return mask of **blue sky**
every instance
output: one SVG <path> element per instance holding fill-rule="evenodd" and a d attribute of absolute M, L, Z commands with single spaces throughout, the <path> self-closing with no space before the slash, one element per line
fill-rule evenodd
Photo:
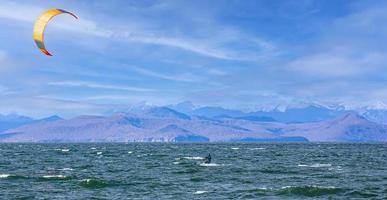
<path fill-rule="evenodd" d="M 387 26 L 387 5 L 386 1 L 310 0 L 287 1 L 273 0 L 239 0 L 189 1 L 149 0 L 139 1 L 123 0 L 101 1 L 35 1 L 3 0 L 0 6 L 0 105 L 0 113 L 14 112 L 39 117 L 54 114 L 69 116 L 81 114 L 100 114 L 113 109 L 118 109 L 144 101 L 156 105 L 164 105 L 187 101 L 200 105 L 212 105 L 249 110 L 310 103 L 339 104 L 351 108 L 367 106 L 383 106 L 387 95 L 387 76 L 385 72 L 387 60 Z M 53 57 L 42 56 L 32 40 L 32 27 L 37 16 L 49 8 L 61 8 L 75 13 L 81 19 L 77 20 L 65 15 L 57 16 L 49 25 L 46 31 L 46 45 Z"/>

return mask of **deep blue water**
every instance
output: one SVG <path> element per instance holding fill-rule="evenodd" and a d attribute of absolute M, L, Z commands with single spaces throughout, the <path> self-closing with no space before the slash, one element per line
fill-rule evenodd
<path fill-rule="evenodd" d="M 274 144 L 254 143 L 237 144 L 233 143 L 217 144 L 204 143 L 190 144 L 166 143 L 132 143 L 128 144 L 0 144 L 0 199 L 166 199 L 306 199 L 328 199 L 371 198 L 380 199 L 387 198 L 387 144 L 325 144 L 305 143 L 301 144 L 281 143 Z M 213 164 L 205 165 L 201 158 L 211 152 Z"/>

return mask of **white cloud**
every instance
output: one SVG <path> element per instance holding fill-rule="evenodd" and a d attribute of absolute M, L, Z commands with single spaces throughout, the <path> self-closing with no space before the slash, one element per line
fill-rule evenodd
<path fill-rule="evenodd" d="M 221 52 L 209 47 L 203 46 L 197 43 L 189 42 L 188 40 L 158 36 L 154 36 L 154 34 L 148 34 L 138 30 L 132 30 L 129 32 L 115 31 L 98 27 L 95 22 L 80 17 L 76 22 L 71 16 L 55 19 L 58 23 L 50 23 L 50 26 L 61 29 L 80 33 L 93 35 L 95 36 L 120 40 L 124 40 L 130 42 L 136 42 L 168 46 L 190 51 L 207 56 L 217 58 L 228 59 L 228 56 Z M 35 20 L 45 9 L 30 5 L 22 5 L 22 4 L 5 1 L 0 6 L 0 17 L 5 18 L 33 23 Z"/>
<path fill-rule="evenodd" d="M 16 20 L 25 21 L 29 22 L 34 20 L 42 11 L 43 10 L 38 8 L 38 7 L 26 5 L 27 4 L 20 4 L 9 1 L 3 1 L 0 5 L 0 17 L 5 18 Z"/>
<path fill-rule="evenodd" d="M 98 114 L 102 113 L 105 109 L 109 108 L 108 105 L 101 105 L 84 102 L 43 97 L 29 96 L 11 95 L 0 97 L 0 104 L 5 106 L 0 107 L 0 113 L 16 113 L 38 118 L 46 117 L 54 114 L 58 114 L 63 117 L 72 117 L 81 114 Z"/>
<path fill-rule="evenodd" d="M 140 67 L 136 66 L 129 66 L 131 70 L 132 70 L 138 73 L 146 76 L 153 77 L 161 79 L 169 80 L 174 81 L 191 82 L 195 82 L 200 81 L 200 78 L 192 74 L 188 73 L 176 75 L 169 75 L 153 71 Z"/>
<path fill-rule="evenodd" d="M 153 89 L 137 87 L 132 87 L 120 85 L 103 84 L 91 82 L 81 81 L 57 81 L 55 82 L 49 82 L 48 85 L 58 86 L 73 87 L 80 87 L 96 89 L 104 89 L 117 90 L 130 91 L 143 92 L 147 92 L 156 91 Z"/>
<path fill-rule="evenodd" d="M 338 77 L 351 76 L 359 75 L 376 70 L 380 67 L 387 61 L 387 57 L 381 53 L 365 53 L 357 56 L 353 55 L 347 55 L 346 53 L 338 52 L 321 52 L 323 53 L 302 57 L 297 59 L 293 61 L 289 65 L 291 69 L 310 75 L 315 76 Z"/>
<path fill-rule="evenodd" d="M 81 100 L 91 101 L 95 102 L 96 101 L 106 102 L 106 101 L 114 103 L 120 103 L 121 105 L 126 107 L 128 103 L 130 104 L 140 102 L 147 101 L 145 102 L 157 105 L 164 105 L 172 103 L 177 102 L 174 96 L 166 95 L 129 95 L 131 96 L 125 95 L 95 95 L 93 96 L 89 96 Z"/>
<path fill-rule="evenodd" d="M 97 36 L 103 37 L 107 37 L 111 36 L 112 32 L 108 30 L 99 29 L 96 24 L 96 23 L 91 20 L 85 19 L 80 17 L 77 21 L 72 16 L 68 15 L 60 15 L 54 19 L 58 23 L 50 23 L 50 27 L 58 28 L 58 29 L 77 32 L 79 33 L 90 34 Z M 37 19 L 39 15 L 43 13 L 47 9 L 31 5 L 15 3 L 7 1 L 0 3 L 0 17 L 4 18 L 32 23 Z"/>
<path fill-rule="evenodd" d="M 224 76 L 228 74 L 226 71 L 221 70 L 213 68 L 209 68 L 211 69 L 208 69 L 207 73 L 211 75 L 222 76 Z"/>
<path fill-rule="evenodd" d="M 142 22 L 132 22 L 140 26 L 130 25 L 132 23 L 120 24 L 116 24 L 112 21 L 104 21 L 103 23 L 90 19 L 86 19 L 83 12 L 78 10 L 79 19 L 75 20 L 70 16 L 64 15 L 55 18 L 56 23 L 50 23 L 50 27 L 58 28 L 62 30 L 73 31 L 79 33 L 91 35 L 98 37 L 126 42 L 134 42 L 164 46 L 175 48 L 195 53 L 204 56 L 218 59 L 235 60 L 254 60 L 263 58 L 275 54 L 273 45 L 265 41 L 255 38 L 251 38 L 239 33 L 235 30 L 227 31 L 240 36 L 228 38 L 230 33 L 223 35 L 209 35 L 204 39 L 197 39 L 190 37 L 175 35 L 171 35 L 161 34 L 162 30 L 154 30 L 150 31 L 140 27 Z M 32 23 L 46 9 L 33 5 L 16 3 L 9 1 L 5 1 L 0 4 L 0 17 Z M 235 42 L 235 38 L 244 38 L 247 45 L 255 44 L 258 51 L 238 53 L 237 49 L 227 48 L 223 46 L 229 42 Z M 225 27 L 219 29 L 225 31 Z M 107 23 L 109 27 L 103 25 Z M 150 26 L 148 24 L 144 26 Z"/>
<path fill-rule="evenodd" d="M 203 45 L 202 41 L 190 41 L 187 39 L 178 38 L 158 37 L 147 37 L 142 36 L 140 37 L 130 37 L 126 38 L 130 41 L 133 41 L 153 44 L 169 46 L 182 49 L 188 51 L 189 51 L 206 56 L 215 58 L 224 59 L 236 59 L 219 49 L 218 49 L 205 45 Z"/>
<path fill-rule="evenodd" d="M 324 27 L 320 40 L 311 45 L 304 47 L 309 52 L 304 52 L 302 56 L 298 57 L 289 64 L 290 69 L 300 72 L 306 75 L 332 77 L 350 77 L 363 76 L 367 73 L 374 73 L 383 70 L 384 66 L 387 61 L 387 49 L 385 45 L 380 45 L 386 42 L 387 29 L 382 25 L 387 19 L 387 4 L 383 3 L 377 6 L 368 5 L 364 5 L 355 12 L 335 20 L 328 26 Z"/>

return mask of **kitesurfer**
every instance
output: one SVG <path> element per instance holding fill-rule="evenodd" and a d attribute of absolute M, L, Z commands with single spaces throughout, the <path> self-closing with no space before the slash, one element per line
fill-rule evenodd
<path fill-rule="evenodd" d="M 205 159 L 204 163 L 208 164 L 211 163 L 211 156 L 209 152 L 208 156 L 205 157 Z"/>

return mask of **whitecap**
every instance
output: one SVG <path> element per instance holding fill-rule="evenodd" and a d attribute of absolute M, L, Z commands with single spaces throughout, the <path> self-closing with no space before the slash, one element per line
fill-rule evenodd
<path fill-rule="evenodd" d="M 61 149 L 62 152 L 69 152 L 71 150 L 67 149 Z"/>
<path fill-rule="evenodd" d="M 95 154 L 100 155 L 102 154 L 102 152 L 98 152 Z"/>
<path fill-rule="evenodd" d="M 94 147 L 92 147 L 89 149 L 96 150 L 96 148 Z"/>
<path fill-rule="evenodd" d="M 133 152 L 132 151 L 128 151 L 128 154 L 132 154 Z"/>
<path fill-rule="evenodd" d="M 250 150 L 265 150 L 267 148 L 261 148 L 263 147 L 259 148 L 250 148 Z"/>
<path fill-rule="evenodd" d="M 87 183 L 91 182 L 91 179 L 82 179 L 81 182 L 86 182 Z"/>
<path fill-rule="evenodd" d="M 47 179 L 56 178 L 62 179 L 67 178 L 66 176 L 62 175 L 43 175 L 42 177 Z"/>
<path fill-rule="evenodd" d="M 315 163 L 317 164 L 313 164 L 309 167 L 317 168 L 324 167 L 330 167 L 333 165 L 329 164 L 325 164 Z"/>
<path fill-rule="evenodd" d="M 207 191 L 197 191 L 193 194 L 203 194 L 209 192 Z"/>
<path fill-rule="evenodd" d="M 335 167 L 329 167 L 328 170 L 335 170 L 339 171 L 343 170 L 341 166 L 337 166 Z"/>
<path fill-rule="evenodd" d="M 173 164 L 178 165 L 176 164 L 180 164 L 180 162 L 173 162 Z"/>
<path fill-rule="evenodd" d="M 221 166 L 220 164 L 212 163 L 201 163 L 198 165 L 208 167 Z"/>
<path fill-rule="evenodd" d="M 0 178 L 7 178 L 12 175 L 8 174 L 0 174 Z"/>
<path fill-rule="evenodd" d="M 239 148 L 237 147 L 233 147 L 230 149 L 235 150 L 239 150 Z"/>
<path fill-rule="evenodd" d="M 317 164 L 308 165 L 304 164 L 300 164 L 297 166 L 302 167 L 308 167 L 315 168 L 330 167 L 333 165 L 329 164 L 325 164 L 315 163 Z"/>
<path fill-rule="evenodd" d="M 311 186 L 306 186 L 309 187 L 323 189 L 337 189 L 337 187 L 333 186 L 323 186 L 313 185 L 309 185 Z M 283 189 L 296 188 L 300 186 L 282 186 L 284 187 L 280 187 Z"/>
<path fill-rule="evenodd" d="M 184 159 L 195 160 L 202 160 L 205 158 L 201 157 L 183 157 Z"/>
<path fill-rule="evenodd" d="M 61 171 L 73 171 L 73 169 L 71 168 L 62 168 L 57 170 Z"/>

